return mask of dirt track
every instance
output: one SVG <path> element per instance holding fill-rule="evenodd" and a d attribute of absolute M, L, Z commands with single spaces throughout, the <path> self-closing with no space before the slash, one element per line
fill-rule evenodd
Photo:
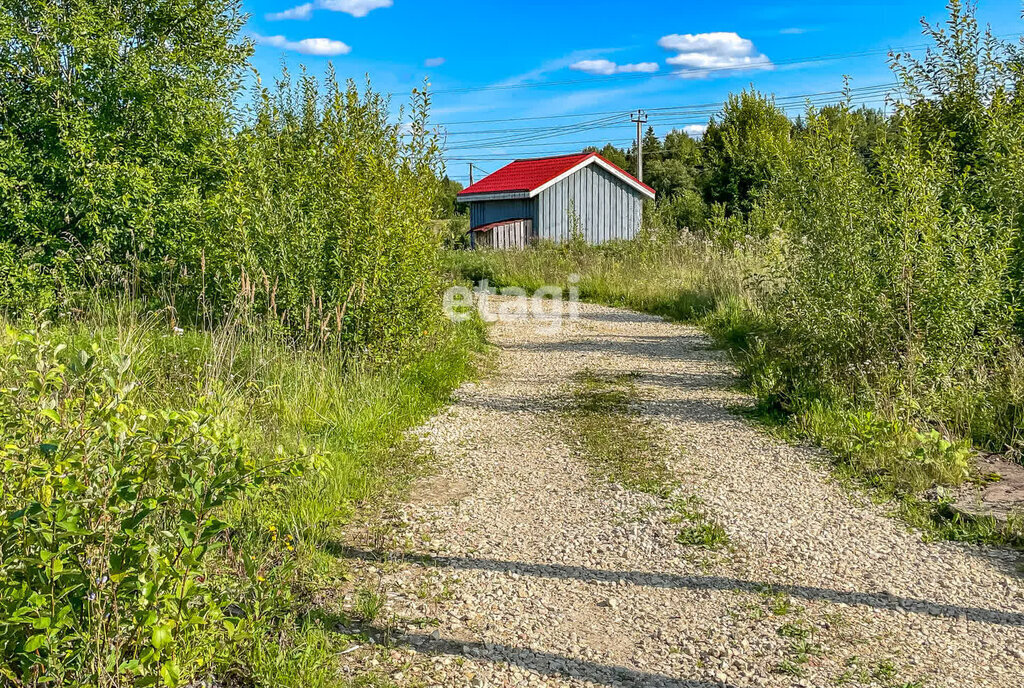
<path fill-rule="evenodd" d="M 875 506 L 833 484 L 813 451 L 777 442 L 727 411 L 745 399 L 731 389 L 735 373 L 697 330 L 620 310 L 581 304 L 581 320 L 545 334 L 529 322 L 495 324 L 489 336 L 499 349 L 494 374 L 459 391 L 456 403 L 420 430 L 438 465 L 435 476 L 418 485 L 400 515 L 399 545 L 390 546 L 382 583 L 390 590 L 386 612 L 401 618 L 388 670 L 400 685 L 764 686 L 909 685 L 1018 688 L 1024 684 L 1024 585 L 1015 555 L 946 543 L 929 543 Z M 665 460 L 686 491 L 704 500 L 706 510 L 727 532 L 731 546 L 716 552 L 676 544 L 672 512 L 665 500 L 598 481 L 569 448 L 558 428 L 560 403 L 572 374 L 584 368 L 607 373 L 637 373 L 638 413 L 654 424 L 667 446 Z"/>

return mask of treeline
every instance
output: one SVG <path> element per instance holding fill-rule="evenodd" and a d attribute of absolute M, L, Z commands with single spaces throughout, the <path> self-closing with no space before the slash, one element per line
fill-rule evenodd
<path fill-rule="evenodd" d="M 438 190 L 439 154 L 425 127 L 429 102 L 425 93 L 417 93 L 400 123 L 392 120 L 390 102 L 370 88 L 338 83 L 330 73 L 321 82 L 304 73 L 294 82 L 286 73 L 272 86 L 244 91 L 251 43 L 239 35 L 244 20 L 239 0 L 162 2 L 158 12 L 140 3 L 87 1 L 70 4 L 6 2 L 0 17 L 0 310 L 17 316 L 28 313 L 71 314 L 80 308 L 82 295 L 124 289 L 155 307 L 168 306 L 179 323 L 211 323 L 242 307 L 260 311 L 296 340 L 389 353 L 399 351 L 430 315 L 427 302 L 435 285 L 436 240 L 428 220 Z"/>
<path fill-rule="evenodd" d="M 660 139 L 650 127 L 643 138 L 644 181 L 657 191 L 656 214 L 649 219 L 660 227 L 731 241 L 739 237 L 728 235 L 729 229 L 735 230 L 737 225 L 722 222 L 729 217 L 745 218 L 757 205 L 774 181 L 781 177 L 796 143 L 811 132 L 808 120 L 803 115 L 792 121 L 769 95 L 752 90 L 730 95 L 717 116 L 711 118 L 702 137 L 695 139 L 683 131 L 673 130 Z M 852 129 L 853 144 L 868 166 L 874 166 L 876 148 L 882 142 L 890 122 L 880 110 L 866 107 L 854 108 L 841 103 L 824 107 L 813 114 L 818 119 L 833 119 L 841 115 Z M 584 151 L 595 151 L 632 174 L 636 174 L 636 146 L 624 150 L 607 143 L 603 148 L 589 147 Z"/>

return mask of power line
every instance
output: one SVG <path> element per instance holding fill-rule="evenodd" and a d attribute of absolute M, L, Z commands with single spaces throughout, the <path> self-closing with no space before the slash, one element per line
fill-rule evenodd
<path fill-rule="evenodd" d="M 525 121 L 539 121 L 580 117 L 595 117 L 609 115 L 620 115 L 625 116 L 629 114 L 630 110 L 611 110 L 605 111 L 556 115 L 468 120 L 445 122 L 435 122 L 431 124 L 436 127 L 471 124 L 480 124 Z M 699 109 L 720 108 L 724 101 L 718 101 L 684 106 L 667 106 L 647 109 L 648 113 L 684 108 Z M 797 94 L 779 97 L 775 100 L 785 100 L 813 96 L 836 95 L 842 95 L 847 91 L 841 90 L 834 90 L 805 94 Z M 894 88 L 898 86 L 898 81 L 853 88 L 851 92 L 857 92 L 870 89 L 883 88 Z"/>
<path fill-rule="evenodd" d="M 599 83 L 611 81 L 621 81 L 652 78 L 679 77 L 690 75 L 700 76 L 710 73 L 718 73 L 734 71 L 749 71 L 796 64 L 812 64 L 851 58 L 902 52 L 930 47 L 932 44 L 918 44 L 910 46 L 867 50 L 844 53 L 837 53 L 789 59 L 773 62 L 768 60 L 740 65 L 702 68 L 687 68 L 659 74 L 637 73 L 544 82 L 513 84 L 496 84 L 487 86 L 434 90 L 431 95 L 481 92 L 572 85 L 584 83 Z"/>
<path fill-rule="evenodd" d="M 430 91 L 432 95 L 452 93 L 465 93 L 571 85 L 585 83 L 597 83 L 652 78 L 679 77 L 689 75 L 699 76 L 711 73 L 718 73 L 734 71 L 750 71 L 763 67 L 767 68 L 805 63 L 812 64 L 858 57 L 863 57 L 881 54 L 905 53 L 914 50 L 933 48 L 933 43 L 920 43 L 914 45 L 873 49 L 843 53 L 834 53 L 808 57 L 794 58 L 773 62 L 769 60 L 762 62 L 728 66 L 703 68 L 697 67 L 682 69 L 660 74 L 636 73 L 546 82 L 514 84 L 496 84 L 488 86 L 438 90 Z M 1000 39 L 1020 36 L 1015 31 L 1002 34 L 993 34 L 994 38 Z"/>
<path fill-rule="evenodd" d="M 773 99 L 774 104 L 783 109 L 798 105 L 802 107 L 808 100 L 817 101 L 826 98 L 831 101 L 833 96 L 849 95 L 861 97 L 872 95 L 881 95 L 896 87 L 897 83 L 888 83 L 857 88 L 846 91 L 827 91 L 778 97 Z M 612 121 L 619 117 L 626 118 L 630 113 L 626 111 L 615 111 L 608 117 L 553 127 L 531 127 L 454 131 L 443 131 L 442 136 L 470 136 L 490 134 L 508 135 L 544 131 L 556 131 L 573 128 L 585 124 L 593 124 Z M 692 116 L 713 115 L 721 111 L 724 101 L 716 103 L 711 103 L 687 106 L 670 106 L 647 109 L 648 114 L 654 119 L 684 115 Z M 587 115 L 574 115 L 582 117 Z"/>
<path fill-rule="evenodd" d="M 445 147 L 446 151 L 473 150 L 509 146 L 549 139 L 554 139 L 574 133 L 580 133 L 619 127 L 626 123 L 620 120 L 611 122 L 607 118 L 603 120 L 595 120 L 558 128 L 530 128 L 525 135 L 517 134 L 459 141 L 454 145 Z M 706 124 L 706 120 L 700 121 L 692 118 L 697 112 L 689 113 L 679 110 L 679 112 L 665 113 L 659 116 L 665 119 L 656 119 L 651 122 L 660 126 L 681 126 Z M 808 104 L 813 105 L 829 104 L 834 99 L 824 99 L 820 98 L 806 98 L 803 103 L 776 103 L 777 107 L 788 115 L 791 110 L 802 109 Z M 858 93 L 858 97 L 849 99 L 850 105 L 864 105 L 879 102 L 880 91 Z M 692 115 L 684 120 L 674 119 L 680 115 Z M 720 109 L 711 113 L 717 113 Z"/>

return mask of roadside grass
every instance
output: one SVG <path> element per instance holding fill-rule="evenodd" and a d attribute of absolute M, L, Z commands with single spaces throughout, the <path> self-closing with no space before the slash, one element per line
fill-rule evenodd
<path fill-rule="evenodd" d="M 777 340 L 777 335 L 753 298 L 750 280 L 768 259 L 763 248 L 753 243 L 746 249 L 725 250 L 694 238 L 674 239 L 645 237 L 629 242 L 614 242 L 598 247 L 542 244 L 523 251 L 450 251 L 446 259 L 453 278 L 478 282 L 486 278 L 492 287 L 518 286 L 530 290 L 547 284 L 569 289 L 569 276 L 575 274 L 581 300 L 632 309 L 699 326 L 706 331 L 718 347 L 726 349 L 743 374 L 741 388 L 755 397 L 755 405 L 734 410 L 789 443 L 808 442 L 828 450 L 833 474 L 846 485 L 867 491 L 875 501 L 890 503 L 895 514 L 929 537 L 998 545 L 1024 546 L 1024 525 L 1019 520 L 1001 528 L 991 517 L 969 518 L 952 512 L 948 499 L 926 500 L 922 495 L 931 488 L 982 480 L 970 471 L 971 442 L 894 412 L 897 404 L 881 392 L 873 399 L 852 399 L 840 392 L 829 395 L 795 389 L 783 402 L 776 391 L 786 374 L 777 355 L 764 342 Z"/>
<path fill-rule="evenodd" d="M 610 242 L 598 247 L 546 244 L 522 251 L 481 250 L 446 252 L 448 268 L 454 278 L 476 282 L 487 280 L 492 287 L 520 287 L 532 292 L 542 286 L 552 285 L 568 289 L 570 275 L 578 275 L 579 298 L 611 306 L 627 308 L 682 321 L 693 321 L 732 303 L 743 291 L 742 260 L 735 254 L 695 240 L 669 241 L 645 236 L 635 240 Z"/>
<path fill-rule="evenodd" d="M 256 492 L 216 508 L 226 525 L 219 548 L 203 564 L 202 576 L 213 597 L 225 601 L 232 651 L 214 656 L 195 675 L 225 677 L 244 684 L 314 688 L 347 684 L 339 679 L 339 653 L 352 644 L 312 613 L 317 589 L 347 585 L 345 565 L 324 545 L 337 537 L 356 509 L 402 487 L 421 470 L 422 456 L 402 432 L 424 420 L 447 401 L 455 386 L 475 374 L 484 344 L 483 325 L 475 320 L 456 325 L 443 321 L 423 336 L 421 350 L 401 361 L 375 363 L 335 350 L 308 351 L 288 346 L 262 321 L 238 316 L 212 331 L 178 330 L 168 312 L 150 313 L 135 302 L 98 302 L 77 321 L 45 327 L 46 337 L 72 357 L 81 349 L 94 350 L 97 357 L 116 354 L 124 363 L 148 410 L 160 413 L 192 408 L 203 395 L 217 394 L 247 454 L 257 465 L 281 455 L 300 457 L 306 470 L 272 489 Z M 361 589 L 355 603 L 358 613 L 371 619 L 381 611 L 381 592 Z M 212 634 L 175 638 L 184 647 L 223 642 L 224 629 L 211 629 Z M 196 672 L 197 667 L 181 666 L 182 672 Z M 8 343 L 0 338 L 0 356 Z"/>
<path fill-rule="evenodd" d="M 635 412 L 638 395 L 634 382 L 639 375 L 634 372 L 602 375 L 586 369 L 573 376 L 570 388 L 570 406 L 562 415 L 562 428 L 571 444 L 602 479 L 664 500 L 673 513 L 668 522 L 682 525 L 674 541 L 685 546 L 717 550 L 729 545 L 728 534 L 703 508 L 703 503 L 696 495 L 680 496 L 682 487 L 663 460 L 664 450 L 659 444 L 654 427 Z"/>

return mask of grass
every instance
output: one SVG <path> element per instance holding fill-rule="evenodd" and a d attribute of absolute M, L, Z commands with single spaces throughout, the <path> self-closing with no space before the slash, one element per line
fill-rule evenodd
<path fill-rule="evenodd" d="M 448 267 L 454 277 L 475 282 L 486 280 L 495 288 L 518 286 L 532 292 L 541 286 L 552 285 L 568 289 L 570 275 L 578 275 L 579 298 L 607 305 L 628 308 L 682 321 L 694 321 L 726 306 L 733 307 L 736 297 L 743 293 L 742 260 L 735 254 L 718 250 L 709 244 L 690 241 L 666 243 L 646 237 L 629 242 L 611 242 L 595 249 L 573 245 L 543 245 L 526 251 L 453 251 L 448 253 Z"/>
<path fill-rule="evenodd" d="M 921 495 L 931 487 L 982 479 L 970 473 L 971 442 L 952 439 L 922 422 L 916 424 L 895 413 L 892 399 L 854 400 L 837 393 L 830 396 L 795 390 L 785 405 L 780 404 L 776 391 L 788 373 L 780 367 L 779 357 L 764 344 L 771 329 L 756 305 L 747 281 L 767 259 L 758 247 L 729 251 L 692 239 L 666 241 L 644 236 L 632 242 L 614 242 L 600 247 L 542 245 L 525 251 L 450 251 L 447 262 L 455 279 L 487 281 L 494 287 L 518 286 L 531 290 L 546 284 L 570 288 L 569 275 L 576 275 L 580 298 L 610 306 L 623 307 L 701 326 L 719 346 L 729 351 L 744 375 L 744 387 L 758 400 L 754 408 L 738 409 L 749 419 L 791 443 L 810 442 L 829 450 L 834 474 L 846 484 L 867 490 L 875 500 L 891 502 L 895 514 L 930 537 L 1004 545 L 1024 544 L 1024 525 L 1018 522 L 1002 529 L 991 519 L 954 516 L 947 502 L 922 500 Z M 682 537 L 698 540 L 715 535 L 709 531 Z M 614 442 L 596 439 L 597 444 L 613 446 Z"/>
<path fill-rule="evenodd" d="M 658 444 L 654 428 L 634 411 L 638 396 L 635 384 L 637 373 L 599 375 L 587 369 L 574 375 L 571 385 L 571 404 L 563 416 L 561 426 L 581 457 L 588 462 L 602 479 L 666 500 L 668 508 L 674 513 L 669 522 L 683 524 L 675 539 L 678 544 L 712 550 L 726 546 L 729 540 L 726 531 L 707 514 L 700 499 L 692 495 L 684 497 L 678 496 L 681 487 L 662 459 L 663 451 Z"/>
<path fill-rule="evenodd" d="M 425 332 L 418 349 L 402 361 L 374 364 L 337 351 L 304 351 L 290 347 L 259 323 L 236 319 L 212 331 L 176 331 L 163 313 L 151 314 L 131 303 L 102 302 L 78 320 L 49 328 L 48 337 L 71 352 L 94 343 L 101 351 L 125 355 L 152 411 L 190 408 L 198 396 L 217 390 L 234 416 L 249 454 L 258 461 L 283 453 L 303 457 L 308 469 L 283 486 L 222 507 L 221 517 L 229 524 L 227 545 L 207 564 L 210 580 L 247 610 L 247 629 L 216 673 L 246 684 L 316 688 L 339 685 L 339 655 L 350 643 L 312 614 L 311 597 L 324 586 L 334 590 L 345 585 L 345 566 L 325 545 L 337 539 L 356 509 L 402 487 L 419 469 L 424 459 L 403 432 L 424 420 L 449 399 L 452 389 L 475 373 L 483 346 L 483 326 L 474 320 L 457 326 L 444 321 Z M 356 612 L 369 622 L 379 615 L 384 600 L 382 591 L 366 588 L 356 593 Z"/>
<path fill-rule="evenodd" d="M 586 369 L 573 377 L 570 408 L 563 416 L 564 426 L 573 442 L 602 478 L 627 488 L 667 497 L 671 476 L 659 454 L 651 425 L 638 418 L 633 408 L 637 398 L 637 391 L 633 382 L 638 374 L 629 373 L 610 375 L 600 375 Z"/>
<path fill-rule="evenodd" d="M 672 521 L 684 524 L 674 540 L 678 543 L 687 546 L 701 547 L 711 550 L 721 549 L 729 544 L 728 535 L 724 528 L 712 519 L 703 507 L 703 502 L 697 497 L 693 495 L 677 499 L 673 501 L 672 508 L 676 515 Z"/>

